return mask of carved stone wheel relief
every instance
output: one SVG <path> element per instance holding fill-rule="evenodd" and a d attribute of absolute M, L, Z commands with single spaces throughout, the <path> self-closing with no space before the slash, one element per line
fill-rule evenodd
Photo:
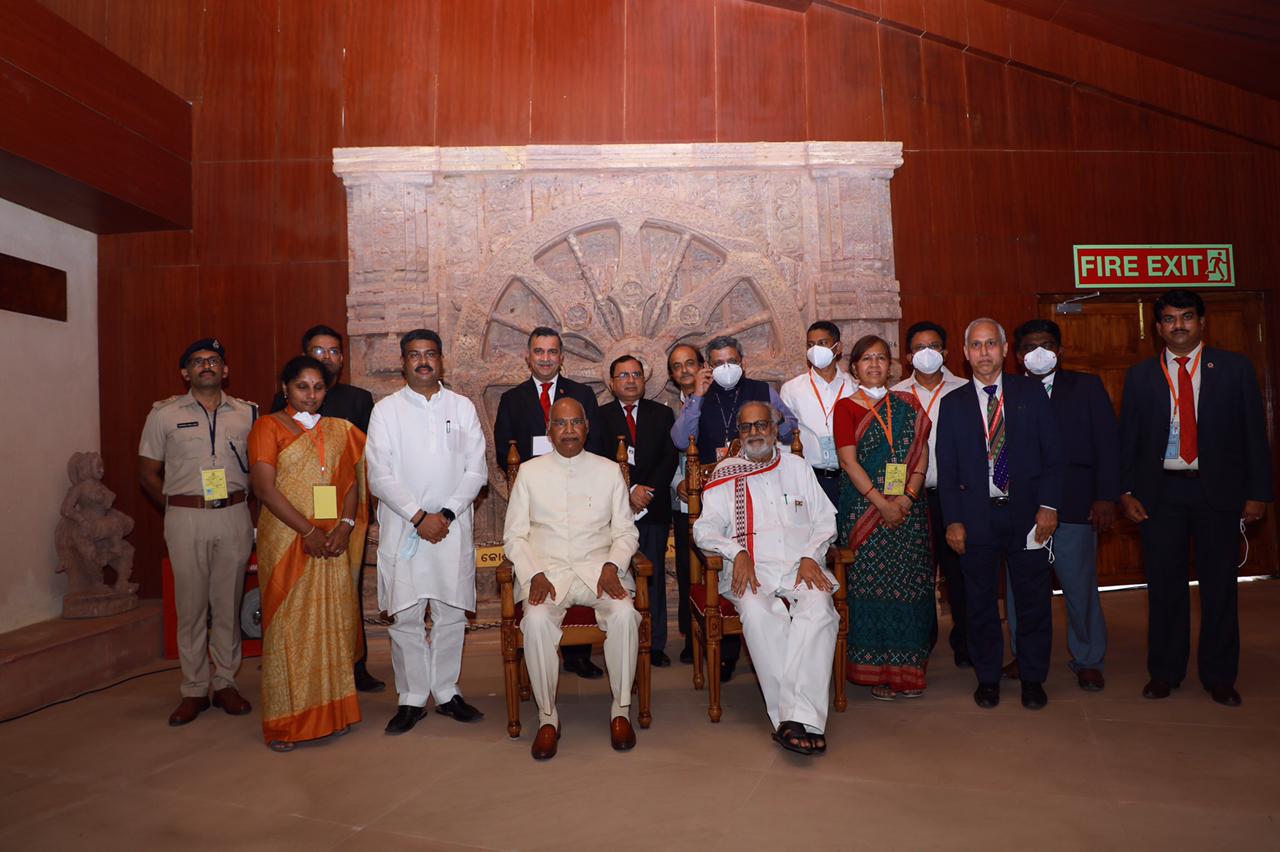
<path fill-rule="evenodd" d="M 795 287 L 757 244 L 735 236 L 740 229 L 693 205 L 625 199 L 587 202 L 558 210 L 531 225 L 497 253 L 477 288 L 458 295 L 462 303 L 449 376 L 455 389 L 476 403 L 489 440 L 491 485 L 505 498 L 507 489 L 500 472 L 507 448 L 494 448 L 491 430 L 500 395 L 530 375 L 524 359 L 529 332 L 539 324 L 562 330 L 565 357 L 563 375 L 591 386 L 602 399 L 609 399 L 606 386 L 611 361 L 623 354 L 636 354 L 646 369 L 648 397 L 658 397 L 667 385 L 666 354 L 677 342 L 701 346 L 713 336 L 729 333 L 742 341 L 748 376 L 782 381 L 802 366 L 803 319 Z"/>

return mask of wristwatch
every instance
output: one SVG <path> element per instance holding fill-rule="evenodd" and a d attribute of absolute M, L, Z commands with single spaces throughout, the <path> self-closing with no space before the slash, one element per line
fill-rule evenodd
<path fill-rule="evenodd" d="M 444 517 L 451 523 L 455 521 L 456 517 L 455 513 L 451 510 L 447 508 L 442 508 L 439 513 Z"/>
<path fill-rule="evenodd" d="M 356 521 L 352 518 L 342 518 L 340 522 L 346 524 L 353 528 L 356 526 Z"/>

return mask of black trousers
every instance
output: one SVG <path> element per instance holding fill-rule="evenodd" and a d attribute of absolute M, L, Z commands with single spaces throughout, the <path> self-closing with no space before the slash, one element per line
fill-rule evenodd
<path fill-rule="evenodd" d="M 1237 602 L 1237 563 L 1239 559 L 1239 513 L 1212 508 L 1204 499 L 1200 479 L 1165 476 L 1161 497 L 1144 505 L 1150 517 L 1140 527 L 1143 562 L 1148 584 L 1148 670 L 1151 677 L 1178 685 L 1186 676 L 1190 651 L 1189 555 L 1193 544 L 1200 592 L 1200 635 L 1197 656 L 1199 676 L 1203 686 L 1233 685 L 1237 677 L 1240 647 Z"/>
<path fill-rule="evenodd" d="M 965 584 L 959 556 L 945 541 L 945 524 L 942 517 L 941 505 L 937 489 L 927 489 L 927 504 L 936 570 L 945 581 L 953 624 L 949 636 L 949 643 L 953 653 L 968 653 L 966 626 L 967 622 Z"/>
<path fill-rule="evenodd" d="M 1017 617 L 1016 647 L 1021 679 L 1026 682 L 1041 683 L 1047 678 L 1052 640 L 1052 583 L 1047 549 L 1024 550 L 1028 530 L 1013 528 L 1010 507 L 994 505 L 990 506 L 991 530 L 985 539 L 995 544 L 977 545 L 972 543 L 975 531 L 967 530 L 969 541 L 960 561 L 966 593 L 967 635 L 969 652 L 979 683 L 997 683 L 1002 675 L 1004 644 L 998 604 L 1002 563 L 1007 561 Z"/>

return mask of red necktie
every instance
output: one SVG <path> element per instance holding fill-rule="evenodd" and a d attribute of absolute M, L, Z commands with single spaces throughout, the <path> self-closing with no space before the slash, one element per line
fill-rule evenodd
<path fill-rule="evenodd" d="M 636 422 L 633 415 L 635 404 L 629 404 L 624 406 L 627 425 L 630 433 L 632 446 L 636 444 Z"/>
<path fill-rule="evenodd" d="M 550 413 L 552 404 L 549 393 L 552 383 L 546 382 L 541 384 L 541 392 L 540 401 L 544 416 L 544 423 L 548 423 L 550 418 Z"/>
<path fill-rule="evenodd" d="M 1178 409 L 1180 425 L 1180 457 L 1189 464 L 1198 458 L 1198 437 L 1194 396 L 1194 389 L 1191 376 L 1186 366 L 1189 359 L 1185 356 L 1174 359 L 1179 366 L 1178 375 Z"/>

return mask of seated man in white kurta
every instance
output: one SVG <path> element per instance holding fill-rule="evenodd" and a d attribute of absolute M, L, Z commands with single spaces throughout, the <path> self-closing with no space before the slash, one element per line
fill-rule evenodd
<path fill-rule="evenodd" d="M 524 638 L 525 660 L 539 713 L 539 726 L 531 751 L 536 760 L 555 756 L 559 734 L 559 719 L 555 703 L 559 669 L 557 654 L 565 612 L 573 605 L 593 606 L 598 624 L 605 633 L 604 654 L 613 697 L 610 726 L 611 743 L 617 751 L 632 748 L 636 742 L 629 716 L 641 618 L 632 601 L 636 586 L 628 568 L 640 541 L 619 465 L 584 450 L 589 427 L 580 402 L 565 396 L 551 407 L 548 432 L 554 451 L 522 463 L 511 493 L 505 521 L 504 547 L 517 581 L 517 601 L 525 603 L 521 627 Z"/>
<path fill-rule="evenodd" d="M 434 696 L 437 712 L 463 722 L 479 721 L 483 714 L 465 701 L 458 690 L 467 613 L 476 609 L 472 503 L 487 480 L 484 434 L 472 402 L 442 386 L 442 345 L 436 332 L 418 328 L 401 339 L 402 367 L 407 386 L 376 403 L 370 420 L 366 456 L 371 491 L 379 498 L 378 594 L 380 607 L 395 618 L 389 629 L 399 709 L 386 727 L 386 734 L 405 734 L 426 714 L 427 699 Z M 432 625 L 430 641 L 426 638 L 424 619 L 429 606 Z"/>
<path fill-rule="evenodd" d="M 808 464 L 802 458 L 777 451 L 778 412 L 766 403 L 752 402 L 739 409 L 737 427 L 742 440 L 741 455 L 719 462 L 703 492 L 702 513 L 694 527 L 695 542 L 705 551 L 719 554 L 733 569 L 720 572 L 719 593 L 733 602 L 738 612 L 776 741 L 785 748 L 803 754 L 823 753 L 826 748 L 825 727 L 839 618 L 832 603 L 836 580 L 824 567 L 826 551 L 836 535 L 835 511 Z"/>

